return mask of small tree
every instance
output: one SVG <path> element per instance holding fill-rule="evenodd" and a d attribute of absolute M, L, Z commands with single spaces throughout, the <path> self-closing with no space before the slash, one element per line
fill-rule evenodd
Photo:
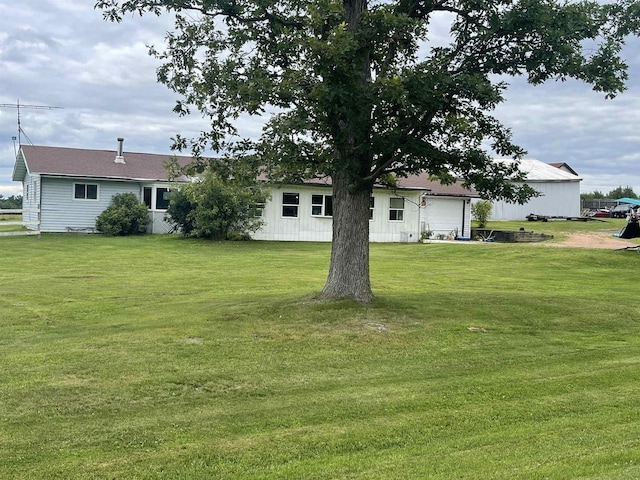
<path fill-rule="evenodd" d="M 108 208 L 103 211 L 96 219 L 96 229 L 102 233 L 115 236 L 137 235 L 146 233 L 150 220 L 147 208 L 144 203 L 140 202 L 137 196 L 132 193 L 122 193 L 114 195 Z"/>
<path fill-rule="evenodd" d="M 170 204 L 167 212 L 172 221 L 180 227 L 183 235 L 218 240 L 225 240 L 241 238 L 247 238 L 263 225 L 261 218 L 256 215 L 256 206 L 267 201 L 267 196 L 265 188 L 255 182 L 243 181 L 228 178 L 208 168 L 197 182 L 185 185 L 173 191 Z"/>
<path fill-rule="evenodd" d="M 471 212 L 473 217 L 478 223 L 480 228 L 484 228 L 487 222 L 491 215 L 492 211 L 492 205 L 490 201 L 485 200 L 481 200 L 471 205 Z"/>

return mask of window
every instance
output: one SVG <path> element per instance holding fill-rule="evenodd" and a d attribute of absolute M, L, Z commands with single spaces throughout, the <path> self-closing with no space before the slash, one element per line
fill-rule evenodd
<path fill-rule="evenodd" d="M 403 221 L 404 203 L 404 198 L 396 197 L 391 197 L 390 201 L 389 220 L 394 221 Z"/>
<path fill-rule="evenodd" d="M 332 196 L 328 195 L 312 195 L 312 216 L 320 216 L 331 217 L 333 214 Z"/>
<path fill-rule="evenodd" d="M 373 219 L 373 215 L 375 203 L 375 200 L 373 196 L 371 196 L 370 199 L 370 220 L 372 220 Z"/>
<path fill-rule="evenodd" d="M 169 207 L 169 202 L 170 192 L 168 188 L 156 188 L 156 210 L 165 210 Z"/>
<path fill-rule="evenodd" d="M 94 184 L 76 183 L 74 186 L 74 199 L 97 200 L 98 196 L 98 185 Z"/>
<path fill-rule="evenodd" d="M 24 196 L 24 200 L 29 200 L 29 184 L 25 184 Z"/>
<path fill-rule="evenodd" d="M 282 210 L 282 217 L 298 217 L 299 193 L 283 193 Z"/>
<path fill-rule="evenodd" d="M 265 205 L 265 203 L 256 203 L 254 207 L 254 216 L 257 217 L 263 217 Z"/>
<path fill-rule="evenodd" d="M 152 188 L 150 187 L 144 187 L 143 192 L 143 200 L 148 209 L 152 209 Z"/>

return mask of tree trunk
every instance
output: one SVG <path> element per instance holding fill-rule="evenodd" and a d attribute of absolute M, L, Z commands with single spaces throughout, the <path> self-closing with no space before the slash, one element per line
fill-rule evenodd
<path fill-rule="evenodd" d="M 371 190 L 353 185 L 347 173 L 338 173 L 333 176 L 333 236 L 330 267 L 326 284 L 322 292 L 322 297 L 333 299 L 352 298 L 360 302 L 370 303 L 373 299 L 370 283 L 369 260 L 369 219 Z"/>
<path fill-rule="evenodd" d="M 354 103 L 347 108 L 340 108 L 335 116 L 329 115 L 333 122 L 334 137 L 339 140 L 336 146 L 342 161 L 332 176 L 333 190 L 333 234 L 331 260 L 327 281 L 322 293 L 322 297 L 332 299 L 351 298 L 364 303 L 370 303 L 373 299 L 370 283 L 369 258 L 369 233 L 370 199 L 372 191 L 372 185 L 361 180 L 369 175 L 372 162 L 372 158 L 366 147 L 370 141 L 370 130 L 371 108 L 365 100 L 366 95 L 357 95 L 350 99 Z M 368 49 L 362 49 L 349 61 L 347 79 L 355 72 L 363 92 L 367 92 L 371 77 L 370 59 Z M 343 0 L 347 28 L 351 31 L 357 31 L 362 13 L 367 10 L 367 0 Z M 338 92 L 342 85 L 334 85 Z"/>

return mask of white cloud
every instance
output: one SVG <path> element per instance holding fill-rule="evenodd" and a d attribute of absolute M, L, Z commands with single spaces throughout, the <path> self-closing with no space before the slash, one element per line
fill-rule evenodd
<path fill-rule="evenodd" d="M 129 45 L 114 47 L 101 41 L 91 49 L 91 54 L 88 60 L 82 63 L 74 62 L 69 65 L 71 69 L 70 74 L 75 75 L 79 82 L 103 86 L 107 88 L 111 86 L 128 87 L 139 85 L 148 85 L 155 77 L 155 71 L 159 64 L 153 59 L 147 55 L 148 50 L 146 46 L 139 42 Z"/>

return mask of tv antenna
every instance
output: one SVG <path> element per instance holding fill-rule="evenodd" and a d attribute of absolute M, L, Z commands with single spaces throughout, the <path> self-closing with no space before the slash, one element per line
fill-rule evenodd
<path fill-rule="evenodd" d="M 32 146 L 33 144 L 23 129 L 21 125 L 21 118 L 20 114 L 21 109 L 42 109 L 46 110 L 61 109 L 65 107 L 50 106 L 44 105 L 36 105 L 20 104 L 19 100 L 14 104 L 0 104 L 0 108 L 15 108 L 17 111 L 17 134 L 18 146 L 22 145 L 22 137 L 23 135 Z M 11 137 L 14 141 L 14 151 L 15 149 L 15 143 L 16 137 Z"/>

